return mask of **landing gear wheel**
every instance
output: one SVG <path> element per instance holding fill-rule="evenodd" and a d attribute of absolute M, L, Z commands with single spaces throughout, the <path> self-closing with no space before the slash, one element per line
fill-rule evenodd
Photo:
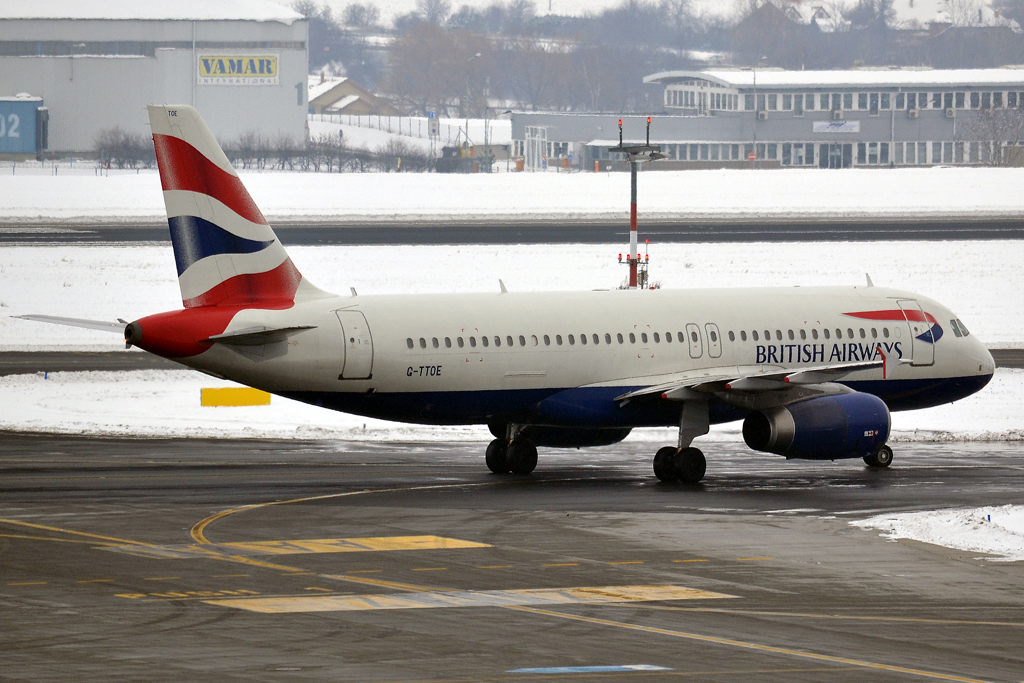
<path fill-rule="evenodd" d="M 658 450 L 654 458 L 653 465 L 654 472 L 659 481 L 673 481 L 676 477 L 673 476 L 675 470 L 675 466 L 673 460 L 678 452 L 678 448 L 667 446 Z"/>
<path fill-rule="evenodd" d="M 514 474 L 523 475 L 528 475 L 532 473 L 536 467 L 538 460 L 538 455 L 536 447 L 533 443 L 525 439 L 517 439 L 511 443 L 507 451 L 507 461 L 508 467 Z"/>
<path fill-rule="evenodd" d="M 702 480 L 706 472 L 706 460 L 702 452 L 696 448 L 691 447 L 680 450 L 675 459 L 674 473 L 679 480 L 684 483 L 697 483 Z"/>
<path fill-rule="evenodd" d="M 490 442 L 486 450 L 486 463 L 489 470 L 496 474 L 505 474 L 509 472 L 508 446 L 504 439 L 496 439 Z"/>
<path fill-rule="evenodd" d="M 863 458 L 865 462 L 869 467 L 880 468 L 886 468 L 890 466 L 894 457 L 892 449 L 888 445 L 883 445 L 874 453 Z"/>

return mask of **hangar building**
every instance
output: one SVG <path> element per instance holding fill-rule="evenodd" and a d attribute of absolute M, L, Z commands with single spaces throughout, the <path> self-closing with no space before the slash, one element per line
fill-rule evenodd
<path fill-rule="evenodd" d="M 786 71 L 771 69 L 727 69 L 662 72 L 645 77 L 644 82 L 663 85 L 663 112 L 655 117 L 651 131 L 651 144 L 661 144 L 670 161 L 658 163 L 661 168 L 805 166 L 824 168 L 988 163 L 997 145 L 1019 145 L 1024 140 L 1004 138 L 1005 132 L 1020 136 L 1024 130 L 1024 68 L 967 70 L 893 69 L 860 69 L 837 71 Z M 519 154 L 526 157 L 527 166 L 539 167 L 544 161 L 530 158 L 544 153 L 551 159 L 572 153 L 585 170 L 593 170 L 594 161 L 612 160 L 606 148 L 618 143 L 617 115 L 518 114 L 513 115 L 513 136 Z M 643 140 L 645 116 L 623 116 L 626 140 Z M 1011 125 L 1018 117 L 1023 125 Z"/>
<path fill-rule="evenodd" d="M 57 153 L 91 152 L 97 132 L 115 127 L 149 136 L 145 105 L 152 103 L 182 103 L 195 105 L 218 138 L 229 141 L 250 130 L 272 138 L 282 135 L 304 140 L 307 105 L 308 23 L 297 11 L 263 0 L 0 0 L 0 97 L 25 93 L 42 99 L 49 112 L 49 149 Z"/>

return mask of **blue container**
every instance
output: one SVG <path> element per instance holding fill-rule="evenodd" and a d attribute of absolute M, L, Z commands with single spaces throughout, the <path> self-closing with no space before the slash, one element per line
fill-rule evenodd
<path fill-rule="evenodd" d="M 43 106 L 42 98 L 19 96 L 18 97 L 0 97 L 0 153 L 27 154 L 36 154 L 36 110 Z"/>

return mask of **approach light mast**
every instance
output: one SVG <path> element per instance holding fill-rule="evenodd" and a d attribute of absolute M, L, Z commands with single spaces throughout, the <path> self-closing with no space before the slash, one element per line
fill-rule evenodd
<path fill-rule="evenodd" d="M 629 289 L 636 289 L 638 285 L 638 266 L 641 262 L 641 255 L 638 251 L 637 238 L 637 175 L 639 164 L 644 162 L 655 161 L 666 157 L 660 153 L 660 145 L 650 145 L 650 133 L 651 117 L 647 116 L 646 145 L 623 145 L 623 119 L 618 119 L 619 133 L 619 146 L 607 149 L 611 153 L 624 153 L 630 165 L 631 177 L 630 235 L 630 244 L 626 262 L 629 266 Z M 647 258 L 643 262 L 644 286 L 647 281 Z M 623 262 L 620 254 L 620 263 Z"/>

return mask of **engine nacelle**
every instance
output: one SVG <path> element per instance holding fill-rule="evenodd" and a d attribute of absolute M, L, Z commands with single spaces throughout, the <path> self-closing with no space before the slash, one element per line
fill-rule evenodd
<path fill-rule="evenodd" d="M 523 438 L 527 439 L 537 446 L 560 448 L 570 448 L 593 447 L 611 445 L 619 442 L 626 438 L 631 432 L 630 428 L 593 429 L 587 428 L 529 426 L 523 429 L 520 433 Z M 491 432 L 496 438 L 503 438 L 505 434 L 505 425 L 501 424 L 488 425 Z"/>
<path fill-rule="evenodd" d="M 744 440 L 751 449 L 779 454 L 791 458 L 831 460 L 838 459 L 864 457 L 873 453 L 888 440 L 891 423 L 889 411 L 885 403 L 874 395 L 863 393 L 849 393 L 817 398 L 761 412 L 752 412 L 746 418 L 743 425 Z"/>

